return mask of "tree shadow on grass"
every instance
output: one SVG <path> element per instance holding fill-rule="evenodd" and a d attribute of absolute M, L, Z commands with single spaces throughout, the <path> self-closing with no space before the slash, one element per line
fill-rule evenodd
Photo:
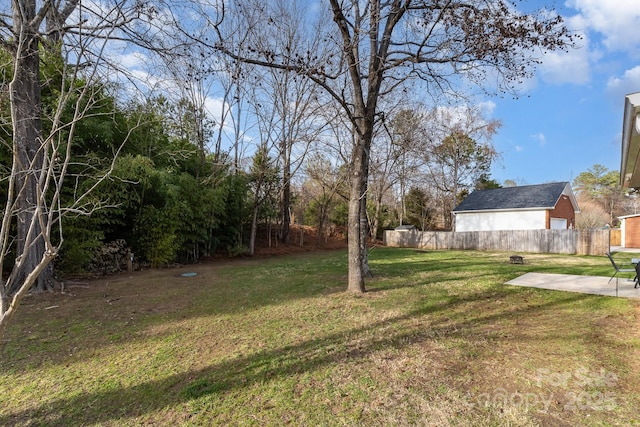
<path fill-rule="evenodd" d="M 29 356 L 29 369 L 36 369 L 44 363 L 66 363 L 72 348 L 91 348 L 92 352 L 122 342 L 133 342 L 147 339 L 146 330 L 154 326 L 204 316 L 231 315 L 266 306 L 284 304 L 295 300 L 325 296 L 345 290 L 338 281 L 341 265 L 318 280 L 308 280 L 316 264 L 321 266 L 325 263 L 343 264 L 346 275 L 346 261 L 340 252 L 282 256 L 278 259 L 256 259 L 232 262 L 224 265 L 215 264 L 195 265 L 185 268 L 126 273 L 102 278 L 69 288 L 66 293 L 33 295 L 26 299 L 9 327 L 0 331 L 0 357 L 19 352 Z M 180 276 L 184 271 L 197 272 L 197 276 L 189 277 Z"/>
<path fill-rule="evenodd" d="M 102 279 L 102 288 L 89 291 L 81 288 L 73 301 L 66 301 L 70 296 L 60 295 L 34 303 L 39 309 L 17 313 L 22 317 L 20 328 L 29 332 L 13 334 L 13 342 L 3 342 L 0 346 L 0 353 L 5 356 L 20 353 L 16 358 L 18 369 L 37 369 L 44 364 L 68 362 L 69 349 L 88 347 L 87 358 L 98 349 L 126 342 L 142 341 L 149 338 L 147 331 L 155 325 L 164 325 L 195 317 L 235 314 L 265 306 L 283 304 L 302 298 L 323 298 L 330 294 L 344 291 L 344 284 L 338 274 L 343 268 L 346 275 L 346 260 L 341 252 L 320 255 L 309 254 L 266 260 L 249 260 L 224 266 L 190 266 L 189 271 L 193 270 L 199 273 L 197 277 L 180 277 L 180 270 L 151 271 L 152 284 L 145 287 L 138 286 L 137 275 L 123 275 L 104 285 L 109 279 Z M 437 252 L 431 259 L 411 258 L 406 250 L 385 249 L 381 257 L 371 257 L 375 276 L 368 286 L 372 294 L 407 287 L 439 285 L 429 296 L 436 301 L 449 300 L 449 284 L 463 286 L 485 274 L 495 275 L 496 283 L 504 283 L 507 274 L 516 276 L 522 267 L 505 264 L 496 265 L 493 272 L 488 273 L 487 262 L 480 256 L 460 257 L 461 253 Z M 216 276 L 221 273 L 220 267 L 225 274 L 233 275 L 237 270 L 248 277 L 262 274 L 261 280 L 250 286 L 231 284 Z M 314 271 L 325 266 L 335 269 L 328 277 L 315 278 Z M 405 280 L 414 273 L 425 276 L 415 280 Z M 172 328 L 160 328 L 163 334 L 173 334 Z M 46 311 L 48 305 L 61 307 Z M 43 315 L 47 316 L 47 323 L 42 323 Z M 399 278 L 385 282 L 386 278 Z M 467 298 L 464 290 L 461 298 Z"/>
<path fill-rule="evenodd" d="M 534 306 L 514 307 L 503 307 L 498 311 L 484 311 L 475 306 L 472 311 L 466 305 L 488 300 L 484 291 L 453 299 L 445 303 L 427 303 L 403 315 L 375 322 L 363 327 L 347 328 L 343 331 L 275 349 L 256 352 L 250 355 L 213 364 L 202 369 L 183 372 L 158 380 L 145 382 L 129 387 L 116 386 L 107 390 L 86 392 L 72 397 L 45 402 L 31 409 L 13 412 L 5 406 L 5 415 L 0 416 L 0 425 L 14 425 L 18 424 L 60 426 L 105 423 L 136 417 L 151 416 L 153 412 L 208 396 L 223 395 L 258 383 L 262 383 L 315 371 L 324 367 L 345 362 L 368 359 L 374 352 L 389 348 L 400 350 L 415 343 L 437 339 L 480 339 L 473 331 L 481 326 L 516 316 L 532 315 L 541 310 L 546 310 L 574 303 L 589 296 L 573 294 Z M 425 322 L 430 327 L 418 327 L 414 319 L 429 315 Z M 441 316 L 435 314 L 451 312 Z"/>

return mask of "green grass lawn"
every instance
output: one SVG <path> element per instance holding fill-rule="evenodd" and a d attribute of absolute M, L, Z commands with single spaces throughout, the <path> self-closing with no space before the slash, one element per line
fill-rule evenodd
<path fill-rule="evenodd" d="M 503 283 L 529 271 L 610 276 L 613 271 L 607 257 L 525 254 L 525 265 L 510 265 L 507 254 L 470 251 L 422 251 L 407 249 L 375 248 L 369 256 L 375 277 L 367 281 L 368 292 L 362 296 L 346 293 L 346 251 L 336 251 L 245 261 L 221 262 L 114 276 L 67 287 L 67 293 L 29 296 L 0 337 L 0 425 L 52 426 L 85 425 L 225 425 L 384 426 L 621 425 L 640 424 L 640 320 L 640 301 L 510 286 Z M 639 254 L 615 254 L 621 262 Z M 196 277 L 181 277 L 185 271 L 198 272 Z"/>

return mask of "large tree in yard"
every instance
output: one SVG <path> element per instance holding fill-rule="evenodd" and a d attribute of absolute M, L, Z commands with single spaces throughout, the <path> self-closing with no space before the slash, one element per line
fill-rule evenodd
<path fill-rule="evenodd" d="M 255 31 L 253 42 L 240 52 L 225 44 L 226 34 L 218 33 L 217 49 L 239 60 L 262 66 L 278 68 L 306 76 L 318 85 L 341 106 L 353 129 L 350 175 L 348 274 L 348 291 L 360 292 L 365 290 L 364 278 L 367 271 L 366 232 L 366 202 L 370 150 L 377 121 L 383 117 L 381 100 L 393 91 L 411 89 L 412 85 L 434 96 L 453 92 L 463 82 L 474 82 L 490 92 L 510 91 L 533 72 L 533 68 L 539 61 L 534 52 L 542 55 L 546 51 L 569 48 L 573 43 L 572 36 L 560 17 L 546 9 L 535 13 L 521 13 L 516 4 L 502 0 L 367 0 L 329 0 L 321 3 L 322 11 L 307 14 L 305 25 L 317 25 L 319 39 L 323 41 L 323 48 L 316 50 L 294 50 L 286 46 L 276 51 L 260 42 L 260 26 L 250 26 L 248 31 Z M 258 8 L 263 26 L 278 25 L 278 16 L 271 13 L 269 1 L 248 5 L 246 0 L 225 3 L 227 15 L 235 13 L 240 9 Z M 327 14 L 332 23 L 323 24 L 321 20 Z"/>

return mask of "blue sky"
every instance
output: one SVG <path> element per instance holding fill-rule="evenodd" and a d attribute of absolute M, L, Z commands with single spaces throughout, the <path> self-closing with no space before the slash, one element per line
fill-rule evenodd
<path fill-rule="evenodd" d="M 595 164 L 601 164 L 611 170 L 619 171 L 624 95 L 640 91 L 640 0 L 568 0 L 564 2 L 539 0 L 526 2 L 526 7 L 548 7 L 557 10 L 565 19 L 570 28 L 583 34 L 582 47 L 565 54 L 551 54 L 545 56 L 535 78 L 526 83 L 523 95 L 517 100 L 497 97 L 487 101 L 492 107 L 491 118 L 501 120 L 503 125 L 492 141 L 502 155 L 500 160 L 492 169 L 492 177 L 502 184 L 506 180 L 515 180 L 519 185 L 571 180 Z"/>

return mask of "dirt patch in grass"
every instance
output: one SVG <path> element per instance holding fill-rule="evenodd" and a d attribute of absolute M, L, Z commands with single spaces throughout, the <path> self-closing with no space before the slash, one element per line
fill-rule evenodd
<path fill-rule="evenodd" d="M 272 231 L 272 238 L 268 239 L 268 232 L 265 230 L 258 231 L 255 252 L 255 257 L 267 257 L 281 255 L 285 255 L 326 250 L 343 249 L 347 248 L 347 244 L 346 231 L 342 228 L 333 228 L 327 231 L 319 238 L 316 227 L 297 225 L 292 225 L 290 231 L 290 238 L 288 243 L 284 243 L 278 240 Z M 213 258 L 225 258 L 225 255 L 220 254 Z"/>

